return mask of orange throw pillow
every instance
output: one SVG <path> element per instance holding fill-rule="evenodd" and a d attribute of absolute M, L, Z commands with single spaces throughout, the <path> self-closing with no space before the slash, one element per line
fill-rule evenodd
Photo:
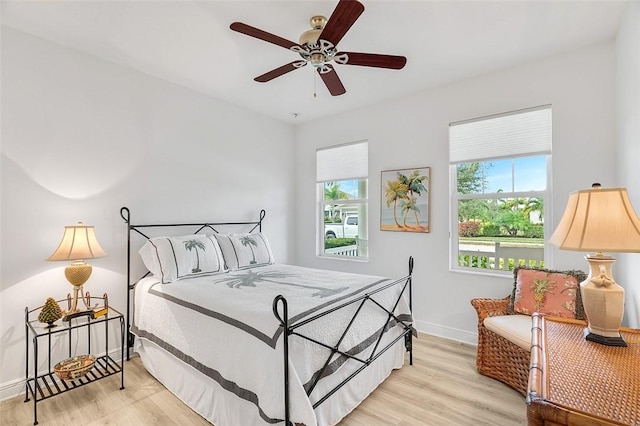
<path fill-rule="evenodd" d="M 564 318 L 585 319 L 581 301 L 579 283 L 587 277 L 582 271 L 554 271 L 531 268 L 518 268 L 514 271 L 515 279 L 513 293 L 511 297 L 513 313 L 530 315 L 536 312 Z"/>

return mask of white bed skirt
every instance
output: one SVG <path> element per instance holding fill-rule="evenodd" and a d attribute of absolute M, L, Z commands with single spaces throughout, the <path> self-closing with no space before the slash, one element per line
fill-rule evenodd
<path fill-rule="evenodd" d="M 257 412 L 255 405 L 222 388 L 218 383 L 172 355 L 152 342 L 145 339 L 136 338 L 134 349 L 140 356 L 145 368 L 171 392 L 196 412 L 216 426 L 235 426 L 268 425 Z M 315 411 L 317 423 L 308 426 L 333 426 L 354 409 L 381 383 L 388 377 L 393 369 L 401 368 L 404 363 L 405 348 L 402 339 L 318 407 Z M 334 384 L 347 377 L 354 369 L 342 368 L 331 377 Z M 386 333 L 381 348 L 393 338 L 392 333 Z M 330 385 L 320 382 L 325 386 Z"/>

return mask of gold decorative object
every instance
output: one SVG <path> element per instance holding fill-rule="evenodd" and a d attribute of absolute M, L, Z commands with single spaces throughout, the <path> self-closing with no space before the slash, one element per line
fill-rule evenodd
<path fill-rule="evenodd" d="M 47 328 L 50 328 L 54 326 L 53 323 L 62 317 L 63 314 L 61 309 L 55 299 L 48 297 L 41 311 L 38 316 L 38 321 L 44 323 L 48 324 Z"/>
<path fill-rule="evenodd" d="M 75 356 L 60 362 L 54 366 L 54 372 L 61 380 L 73 380 L 83 376 L 92 369 L 96 361 L 96 357 L 92 355 L 83 355 L 79 356 Z"/>
<path fill-rule="evenodd" d="M 326 17 L 318 15 L 311 17 L 309 24 L 313 28 L 306 31 L 300 36 L 299 41 L 299 45 L 312 44 L 317 44 L 320 35 L 327 21 Z"/>
<path fill-rule="evenodd" d="M 56 250 L 47 260 L 54 261 L 70 260 L 73 261 L 65 270 L 65 275 L 70 284 L 74 285 L 74 295 L 72 305 L 67 314 L 71 314 L 81 311 L 77 306 L 79 293 L 87 311 L 91 310 L 89 297 L 83 296 L 83 285 L 88 279 L 92 272 L 92 266 L 86 263 L 84 259 L 89 259 L 106 256 L 106 254 L 99 244 L 96 238 L 93 226 L 85 226 L 80 221 L 77 225 L 71 226 L 65 226 L 65 231 L 61 242 Z"/>

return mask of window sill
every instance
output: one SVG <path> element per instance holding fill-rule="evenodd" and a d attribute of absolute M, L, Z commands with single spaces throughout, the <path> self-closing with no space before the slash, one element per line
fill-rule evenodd
<path fill-rule="evenodd" d="M 315 256 L 319 259 L 325 259 L 343 261 L 350 261 L 354 262 L 367 263 L 369 260 L 369 258 L 349 256 L 329 256 L 320 254 Z"/>
<path fill-rule="evenodd" d="M 451 272 L 481 276 L 495 277 L 502 278 L 506 278 L 513 279 L 513 271 L 503 271 L 486 269 L 478 268 L 467 268 L 463 269 L 459 268 L 454 268 L 450 267 L 449 270 Z"/>

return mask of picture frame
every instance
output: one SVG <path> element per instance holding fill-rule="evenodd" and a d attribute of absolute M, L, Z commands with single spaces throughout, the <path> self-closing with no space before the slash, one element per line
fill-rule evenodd
<path fill-rule="evenodd" d="M 381 171 L 381 201 L 380 230 L 387 231 L 430 233 L 429 217 L 430 207 L 430 167 L 417 167 L 404 169 L 386 170 Z"/>

